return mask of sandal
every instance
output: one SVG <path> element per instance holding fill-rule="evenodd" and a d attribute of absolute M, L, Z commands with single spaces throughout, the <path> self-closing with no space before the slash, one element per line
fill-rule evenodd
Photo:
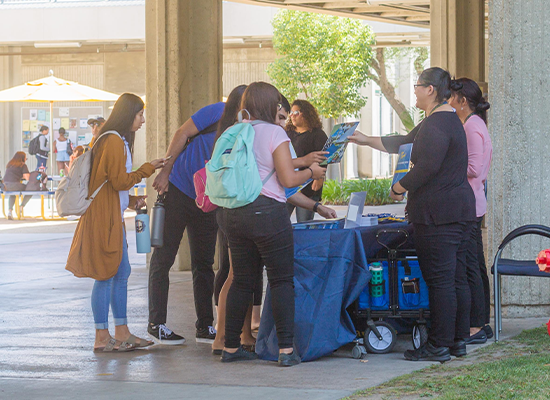
<path fill-rule="evenodd" d="M 136 346 L 125 341 L 123 342 L 119 341 L 114 338 L 110 338 L 110 339 L 105 346 L 101 347 L 94 348 L 93 351 L 94 353 L 111 352 L 126 352 L 135 350 Z"/>
<path fill-rule="evenodd" d="M 144 339 L 134 336 L 136 335 L 131 334 L 130 336 L 125 342 L 132 345 L 136 348 L 142 348 L 150 346 L 154 344 L 154 342 L 149 340 Z"/>

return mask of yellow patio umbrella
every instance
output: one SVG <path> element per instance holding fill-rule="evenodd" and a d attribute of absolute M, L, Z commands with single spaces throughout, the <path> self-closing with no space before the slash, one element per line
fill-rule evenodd
<path fill-rule="evenodd" d="M 49 71 L 51 76 L 34 81 L 28 82 L 22 85 L 0 91 L 0 102 L 50 102 L 50 146 L 53 142 L 53 103 L 64 101 L 82 101 L 87 102 L 110 101 L 116 101 L 119 95 L 73 82 L 58 78 L 53 75 L 53 71 Z M 50 159 L 51 174 L 53 172 L 53 155 Z"/>

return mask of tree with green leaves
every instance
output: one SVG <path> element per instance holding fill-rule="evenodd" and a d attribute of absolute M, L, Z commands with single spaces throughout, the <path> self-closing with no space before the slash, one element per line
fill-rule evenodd
<path fill-rule="evenodd" d="M 326 15 L 288 10 L 283 10 L 276 15 L 273 21 L 274 34 L 273 39 L 274 48 L 280 57 L 268 67 L 268 73 L 274 84 L 290 99 L 296 99 L 301 92 L 315 106 L 321 115 L 331 118 L 337 118 L 341 116 L 356 115 L 366 103 L 366 97 L 360 94 L 360 90 L 369 80 L 369 69 L 373 53 L 374 35 L 370 27 L 357 20 Z"/>
<path fill-rule="evenodd" d="M 369 80 L 374 81 L 399 117 L 407 131 L 414 127 L 413 113 L 404 105 L 395 92 L 396 82 L 389 76 L 386 65 L 388 61 L 393 61 L 405 57 L 414 59 L 416 73 L 420 73 L 428 56 L 427 48 L 379 48 L 372 50 L 375 43 L 374 35 L 370 27 L 357 20 L 321 14 L 286 10 L 277 13 L 273 21 L 273 44 L 279 58 L 268 67 L 268 73 L 274 84 L 290 99 L 296 99 L 300 93 L 316 107 L 320 114 L 330 118 L 357 115 L 368 99 L 359 92 Z"/>

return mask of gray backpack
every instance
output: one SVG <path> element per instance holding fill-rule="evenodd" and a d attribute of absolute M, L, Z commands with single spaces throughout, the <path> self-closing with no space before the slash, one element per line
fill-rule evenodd
<path fill-rule="evenodd" d="M 92 151 L 88 151 L 74 160 L 69 172 L 66 176 L 62 178 L 55 192 L 55 199 L 58 214 L 62 217 L 71 216 L 80 216 L 84 214 L 95 197 L 107 181 L 103 182 L 90 196 L 88 191 L 92 165 Z M 110 134 L 116 134 L 120 139 L 120 135 L 115 131 L 107 131 L 97 139 L 96 143 L 104 136 Z"/>

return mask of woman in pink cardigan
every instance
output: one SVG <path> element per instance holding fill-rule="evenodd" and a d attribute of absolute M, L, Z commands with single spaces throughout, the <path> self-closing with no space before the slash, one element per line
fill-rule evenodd
<path fill-rule="evenodd" d="M 452 93 L 450 105 L 456 109 L 456 113 L 463 123 L 467 138 L 468 156 L 468 180 L 475 194 L 477 222 L 476 228 L 472 234 L 468 248 L 468 278 L 471 294 L 470 333 L 470 337 L 465 339 L 466 344 L 476 344 L 485 343 L 493 334 L 490 324 L 490 291 L 489 280 L 485 263 L 481 226 L 483 218 L 487 210 L 487 202 L 485 192 L 486 181 L 492 157 L 492 144 L 487 128 L 487 122 L 486 111 L 491 107 L 483 96 L 481 90 L 476 82 L 467 78 L 461 78 L 453 81 L 451 85 Z"/>

